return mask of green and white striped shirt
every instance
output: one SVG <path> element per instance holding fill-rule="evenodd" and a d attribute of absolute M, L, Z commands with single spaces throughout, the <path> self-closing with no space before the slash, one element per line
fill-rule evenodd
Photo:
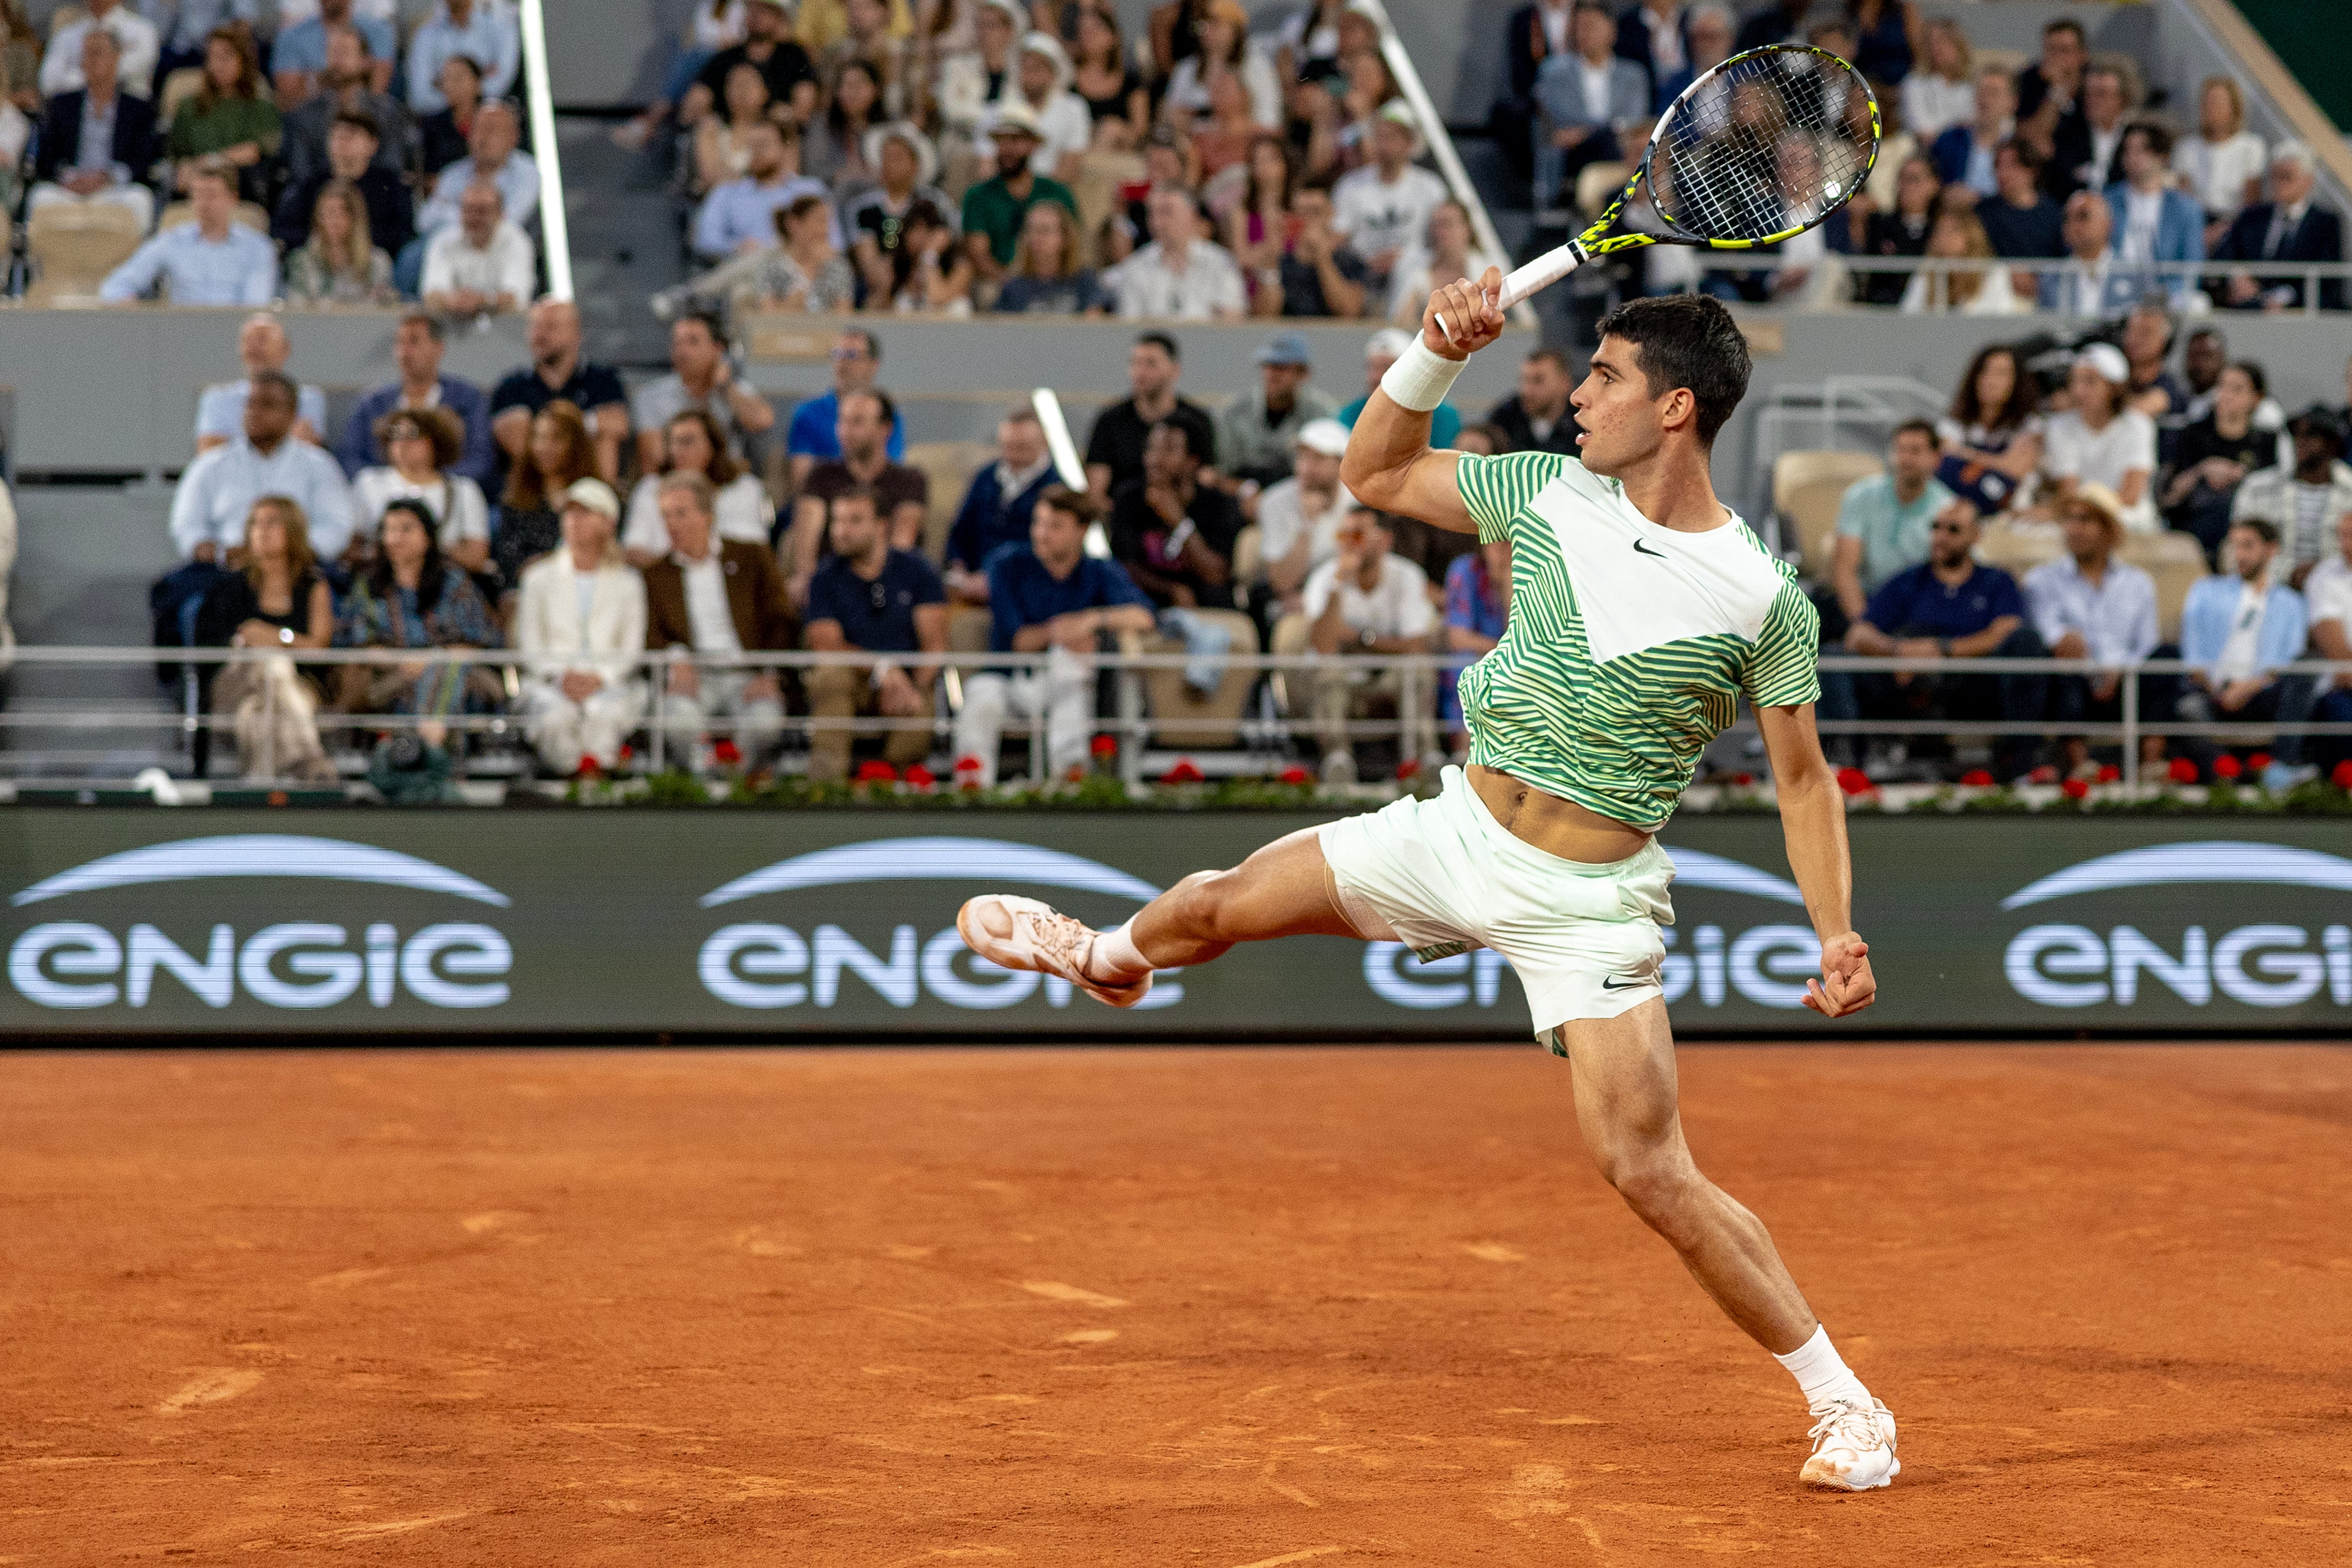
<path fill-rule="evenodd" d="M 1458 689 L 1472 743 L 1471 759 L 1616 820 L 1654 830 L 1672 813 L 1706 745 L 1734 721 L 1740 695 L 1756 707 L 1801 705 L 1817 700 L 1818 615 L 1787 566 L 1738 518 L 1701 534 L 1670 530 L 1642 517 L 1615 481 L 1590 474 L 1577 458 L 1544 452 L 1491 458 L 1465 454 L 1457 461 L 1458 488 L 1485 542 L 1507 539 L 1513 547 L 1508 626 L 1498 646 L 1463 673 Z"/>

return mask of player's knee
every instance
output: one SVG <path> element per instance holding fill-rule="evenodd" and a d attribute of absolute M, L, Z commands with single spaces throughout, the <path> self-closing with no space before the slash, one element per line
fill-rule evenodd
<path fill-rule="evenodd" d="M 1601 1160 L 1603 1174 L 1629 1205 L 1646 1224 L 1669 1234 L 1691 1209 L 1705 1183 L 1687 1159 L 1653 1149 L 1640 1148 L 1604 1152 Z"/>
<path fill-rule="evenodd" d="M 1229 940 L 1224 930 L 1233 918 L 1236 883 L 1232 871 L 1209 870 L 1192 873 L 1180 880 L 1173 890 L 1187 926 L 1195 935 L 1211 940 Z"/>

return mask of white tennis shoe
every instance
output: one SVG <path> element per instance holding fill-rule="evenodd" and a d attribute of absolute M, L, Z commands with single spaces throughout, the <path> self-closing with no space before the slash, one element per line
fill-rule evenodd
<path fill-rule="evenodd" d="M 1085 967 L 1097 933 L 1091 928 L 1036 900 L 1009 895 L 983 895 L 966 901 L 958 911 L 957 931 L 970 950 L 1003 968 L 1035 971 L 1066 980 L 1108 1005 L 1123 1008 L 1136 1006 L 1151 989 L 1151 973 L 1127 984 L 1106 983 L 1091 977 Z M 994 917 L 993 923 L 1008 928 L 1003 936 L 990 930 L 988 917 Z"/>
<path fill-rule="evenodd" d="M 1814 1450 L 1801 1470 L 1801 1480 L 1806 1485 L 1833 1490 L 1860 1491 L 1888 1486 L 1902 1468 L 1896 1455 L 1896 1422 L 1883 1402 L 1872 1398 L 1867 1401 L 1834 1400 L 1822 1412 L 1808 1435 L 1814 1439 Z"/>

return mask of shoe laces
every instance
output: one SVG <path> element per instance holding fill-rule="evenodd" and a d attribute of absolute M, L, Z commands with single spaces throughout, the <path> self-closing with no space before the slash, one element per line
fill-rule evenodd
<path fill-rule="evenodd" d="M 1878 1418 L 1879 1412 L 1874 1401 L 1870 1403 L 1835 1399 L 1807 1434 L 1814 1442 L 1814 1452 L 1832 1444 L 1864 1453 L 1891 1444 Z"/>
<path fill-rule="evenodd" d="M 1081 974 L 1085 972 L 1085 961 L 1095 932 L 1082 922 L 1059 911 L 1048 910 L 1041 913 L 1023 912 L 1029 927 L 1029 939 L 1034 950 Z"/>

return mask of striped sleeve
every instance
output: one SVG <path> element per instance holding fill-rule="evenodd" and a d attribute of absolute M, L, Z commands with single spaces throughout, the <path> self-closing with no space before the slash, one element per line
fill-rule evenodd
<path fill-rule="evenodd" d="M 1554 453 L 1532 452 L 1494 457 L 1465 453 L 1457 458 L 1456 482 L 1466 509 L 1477 524 L 1482 543 L 1508 540 L 1510 520 L 1526 507 L 1529 500 L 1557 476 L 1571 458 Z"/>
<path fill-rule="evenodd" d="M 1791 707 L 1815 702 L 1821 695 L 1817 669 L 1819 645 L 1819 615 L 1812 604 L 1793 581 L 1784 581 L 1771 605 L 1751 650 L 1743 677 L 1743 689 L 1752 707 Z"/>

